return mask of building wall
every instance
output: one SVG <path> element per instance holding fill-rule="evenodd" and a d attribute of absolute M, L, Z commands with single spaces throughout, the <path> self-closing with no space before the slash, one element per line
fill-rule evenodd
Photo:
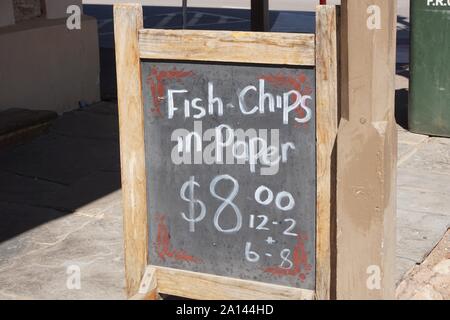
<path fill-rule="evenodd" d="M 15 107 L 30 109 L 39 109 L 52 110 L 59 113 L 78 108 L 79 100 L 88 103 L 100 101 L 99 76 L 99 51 L 96 19 L 84 15 L 81 24 L 81 30 L 67 30 L 66 18 L 53 20 L 41 18 L 21 22 L 15 25 L 0 28 L 0 110 Z"/>

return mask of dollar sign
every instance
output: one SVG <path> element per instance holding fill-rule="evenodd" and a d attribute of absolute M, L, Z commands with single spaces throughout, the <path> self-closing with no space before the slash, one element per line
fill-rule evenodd
<path fill-rule="evenodd" d="M 195 180 L 195 176 L 191 176 L 189 181 L 183 184 L 180 191 L 180 197 L 185 201 L 189 202 L 189 217 L 183 212 L 181 212 L 183 219 L 189 222 L 189 232 L 195 232 L 195 224 L 201 221 L 205 218 L 206 212 L 206 208 L 204 203 L 198 199 L 194 199 L 194 187 L 201 187 Z M 196 202 L 201 207 L 200 215 L 196 216 L 195 207 Z M 187 191 L 189 191 L 187 196 L 186 193 Z"/>

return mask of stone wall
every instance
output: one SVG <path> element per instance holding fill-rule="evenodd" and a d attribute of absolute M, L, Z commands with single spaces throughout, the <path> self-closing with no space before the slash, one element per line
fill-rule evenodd
<path fill-rule="evenodd" d="M 32 19 L 41 16 L 42 12 L 41 11 L 41 0 L 13 0 L 15 20 L 18 22 Z"/>

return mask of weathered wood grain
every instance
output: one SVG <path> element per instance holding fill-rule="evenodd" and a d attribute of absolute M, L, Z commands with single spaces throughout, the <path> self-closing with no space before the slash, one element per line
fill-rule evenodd
<path fill-rule="evenodd" d="M 144 139 L 144 121 L 138 37 L 138 30 L 142 28 L 143 24 L 142 8 L 140 4 L 120 4 L 114 6 L 114 22 L 116 55 L 120 140 L 121 175 L 122 181 L 122 194 L 124 213 L 124 239 L 126 288 L 128 296 L 132 296 L 137 293 L 147 264 L 148 244 L 146 181 Z"/>
<path fill-rule="evenodd" d="M 228 62 L 297 65 L 311 66 L 315 65 L 315 34 L 310 34 L 251 32 L 221 31 L 175 30 L 144 29 L 139 31 L 140 58 L 155 59 Z"/>
<path fill-rule="evenodd" d="M 316 235 L 316 298 L 322 300 L 330 299 L 331 275 L 331 257 L 335 244 L 334 240 L 331 235 L 335 206 L 335 190 L 336 158 L 334 153 L 337 135 L 338 117 L 338 83 L 337 79 L 338 73 L 337 50 L 337 14 L 335 6 L 317 6 L 316 23 L 316 105 L 317 139 L 317 216 L 316 220 L 317 226 Z"/>
<path fill-rule="evenodd" d="M 188 297 L 201 300 L 281 300 L 285 299 L 294 300 L 310 300 L 314 298 L 314 291 L 274 285 L 266 283 L 243 280 L 201 273 L 197 273 L 189 271 L 173 269 L 164 267 L 155 267 L 156 271 L 158 287 L 158 292 L 178 296 Z"/>

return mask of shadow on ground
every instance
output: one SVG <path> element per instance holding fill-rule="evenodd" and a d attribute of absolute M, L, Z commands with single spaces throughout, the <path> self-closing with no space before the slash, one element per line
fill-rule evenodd
<path fill-rule="evenodd" d="M 400 90 L 396 90 L 395 105 L 396 103 L 395 112 L 395 116 L 397 124 L 401 126 L 403 129 L 408 130 L 408 107 L 409 91 L 406 89 L 398 89 Z"/>
<path fill-rule="evenodd" d="M 0 151 L 0 213 L 1 217 L 0 230 L 0 243 L 41 224 L 64 216 L 73 212 L 79 208 L 120 189 L 120 172 L 117 107 L 112 103 L 99 103 L 86 108 L 66 113 L 54 122 L 48 133 L 30 142 L 11 149 Z"/>

